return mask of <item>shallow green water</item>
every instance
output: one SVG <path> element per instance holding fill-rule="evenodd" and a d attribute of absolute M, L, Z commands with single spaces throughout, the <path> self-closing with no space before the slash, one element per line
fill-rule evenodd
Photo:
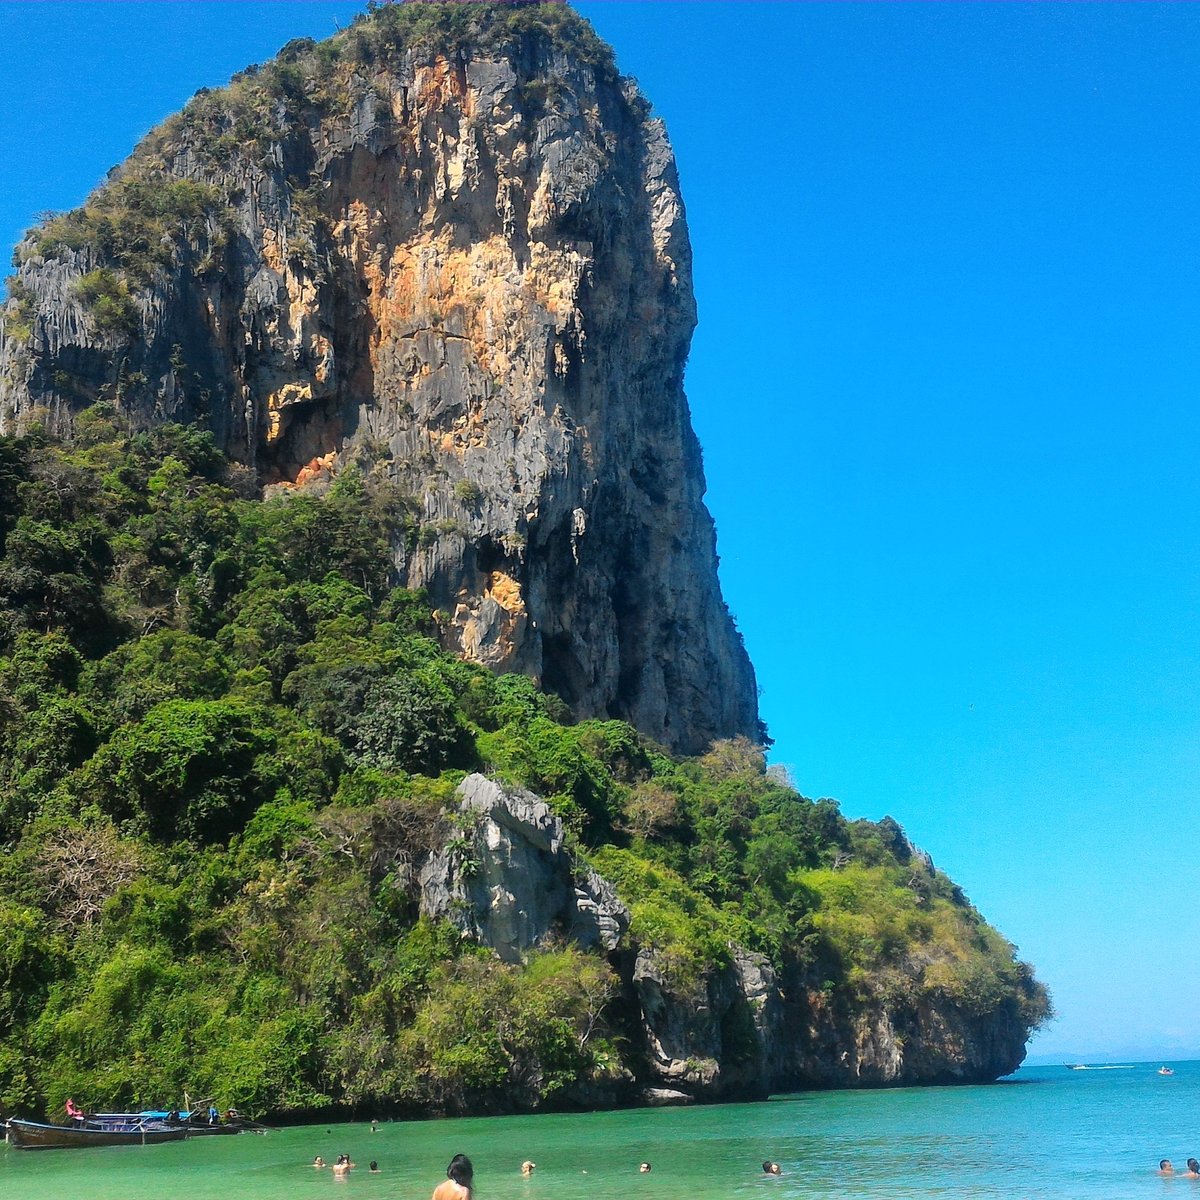
<path fill-rule="evenodd" d="M 0 1151 L 0 1198 L 18 1200 L 326 1200 L 426 1200 L 454 1152 L 465 1152 L 475 1161 L 478 1200 L 589 1200 L 593 1197 L 742 1197 L 774 1200 L 810 1197 L 1085 1197 L 1117 1200 L 1144 1195 L 1200 1200 L 1200 1182 L 1156 1177 L 1157 1158 L 1200 1156 L 1200 1063 L 1177 1064 L 1174 1077 L 1159 1077 L 1151 1064 L 1127 1071 L 1071 1072 L 1058 1067 L 1021 1071 L 1014 1080 L 987 1087 L 894 1090 L 862 1093 L 807 1093 L 758 1104 L 609 1113 L 382 1124 L 374 1135 L 367 1124 L 307 1126 L 261 1136 L 200 1139 L 162 1146 L 50 1152 Z M 345 1151 L 359 1164 L 344 1182 L 308 1165 L 317 1153 L 330 1162 Z M 783 1177 L 764 1178 L 760 1162 L 769 1156 L 783 1163 Z M 533 1179 L 522 1179 L 518 1166 L 527 1157 L 539 1163 Z M 652 1175 L 637 1173 L 643 1158 L 654 1164 Z M 375 1158 L 383 1172 L 369 1175 L 366 1164 Z"/>

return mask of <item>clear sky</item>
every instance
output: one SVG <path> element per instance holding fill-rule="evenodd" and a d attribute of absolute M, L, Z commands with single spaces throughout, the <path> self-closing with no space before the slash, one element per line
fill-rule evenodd
<path fill-rule="evenodd" d="M 1057 1058 L 1200 1056 L 1200 916 L 1191 843 L 1200 781 L 1200 474 L 1197 470 L 1200 376 L 1200 5 L 805 3 L 581 3 L 667 122 L 678 156 L 694 246 L 700 319 L 687 379 L 719 531 L 723 584 L 758 670 L 774 751 L 807 796 L 834 795 L 849 816 L 894 816 L 1037 966 L 1061 1013 L 1032 1051 Z M 0 241 L 10 245 L 38 211 L 73 206 L 155 121 L 295 35 L 324 36 L 359 6 L 332 2 L 0 3 Z"/>

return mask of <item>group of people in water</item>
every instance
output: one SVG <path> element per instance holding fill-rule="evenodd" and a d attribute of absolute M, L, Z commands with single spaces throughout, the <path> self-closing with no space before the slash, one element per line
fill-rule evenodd
<path fill-rule="evenodd" d="M 339 1154 L 331 1169 L 335 1177 L 345 1176 L 356 1165 L 351 1159 L 349 1154 Z M 322 1169 L 328 1165 L 322 1156 L 318 1155 L 314 1159 L 312 1164 L 315 1169 Z M 376 1160 L 371 1160 L 368 1167 L 369 1173 L 380 1173 L 380 1169 Z"/>
<path fill-rule="evenodd" d="M 473 1165 L 465 1154 L 455 1154 L 446 1170 L 447 1178 L 434 1189 L 431 1200 L 472 1200 Z M 1177 1172 L 1169 1159 L 1160 1159 L 1158 1174 L 1162 1176 L 1200 1179 L 1200 1161 L 1193 1157 L 1186 1159 L 1186 1172 Z M 348 1154 L 339 1154 L 331 1169 L 334 1176 L 345 1176 L 355 1165 Z M 772 1160 L 763 1160 L 762 1170 L 765 1175 L 778 1176 L 782 1174 L 781 1164 Z M 521 1174 L 527 1178 L 531 1177 L 536 1169 L 536 1163 L 526 1159 L 521 1165 Z M 652 1172 L 652 1163 L 643 1160 L 639 1165 L 639 1172 L 644 1174 Z M 328 1165 L 319 1154 L 313 1161 L 313 1167 L 319 1169 Z M 368 1168 L 370 1173 L 379 1173 L 378 1161 L 372 1160 Z"/>
<path fill-rule="evenodd" d="M 1200 1161 L 1193 1157 L 1186 1160 L 1187 1171 L 1183 1172 L 1176 1172 L 1171 1160 L 1165 1158 L 1160 1160 L 1158 1174 L 1162 1176 L 1180 1176 L 1186 1178 L 1200 1179 Z"/>
<path fill-rule="evenodd" d="M 473 1166 L 469 1158 L 461 1152 L 453 1157 L 446 1170 L 447 1178 L 434 1189 L 431 1200 L 472 1200 Z M 333 1176 L 345 1176 L 355 1165 L 348 1154 L 340 1154 L 332 1167 Z M 783 1174 L 779 1162 L 765 1160 L 762 1164 L 764 1174 L 777 1176 Z M 536 1163 L 526 1159 L 521 1165 L 521 1174 L 527 1178 L 531 1177 L 536 1169 Z M 652 1165 L 648 1160 L 639 1163 L 639 1173 L 646 1174 L 652 1172 Z M 1169 1160 L 1161 1160 L 1160 1174 L 1173 1174 Z M 318 1155 L 313 1160 L 313 1167 L 319 1169 L 326 1167 L 324 1159 Z M 372 1159 L 368 1169 L 372 1173 L 379 1173 L 378 1163 Z M 1188 1159 L 1189 1170 L 1196 1170 L 1196 1160 Z"/>

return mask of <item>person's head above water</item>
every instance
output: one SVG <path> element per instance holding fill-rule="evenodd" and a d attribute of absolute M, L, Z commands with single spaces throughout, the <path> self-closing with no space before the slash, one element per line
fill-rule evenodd
<path fill-rule="evenodd" d="M 648 1173 L 652 1170 L 651 1163 L 644 1161 L 640 1163 L 639 1170 L 642 1173 Z"/>
<path fill-rule="evenodd" d="M 1194 1174 L 1200 1174 L 1200 1162 L 1195 1158 L 1187 1158 L 1187 1166 L 1190 1172 Z"/>
<path fill-rule="evenodd" d="M 781 1168 L 778 1163 L 770 1160 L 765 1160 L 762 1165 L 763 1172 L 768 1174 L 777 1175 L 781 1174 Z"/>
<path fill-rule="evenodd" d="M 525 1160 L 520 1167 L 523 1175 L 528 1176 L 532 1174 L 536 1167 L 536 1164 L 530 1160 Z"/>
<path fill-rule="evenodd" d="M 473 1167 L 468 1157 L 462 1154 L 456 1154 L 447 1167 L 447 1177 L 462 1187 L 470 1188 L 473 1178 Z"/>
<path fill-rule="evenodd" d="M 378 1164 L 376 1160 L 371 1160 L 369 1164 L 369 1172 L 378 1172 L 379 1170 Z"/>
<path fill-rule="evenodd" d="M 1173 1173 L 1173 1168 L 1171 1160 L 1165 1158 L 1159 1161 L 1159 1171 L 1164 1174 Z"/>

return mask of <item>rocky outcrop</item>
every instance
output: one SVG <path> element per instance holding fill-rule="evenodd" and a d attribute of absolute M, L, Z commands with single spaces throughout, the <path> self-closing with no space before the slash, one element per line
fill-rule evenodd
<path fill-rule="evenodd" d="M 629 936 L 630 914 L 609 882 L 575 863 L 563 845 L 563 826 L 546 803 L 527 791 L 505 787 L 481 775 L 471 775 L 459 787 L 454 839 L 429 859 L 420 872 L 421 909 L 428 916 L 447 919 L 464 934 L 493 949 L 501 959 L 514 964 L 538 947 L 563 938 L 607 955 L 623 981 L 624 997 L 617 1005 L 642 1068 L 621 1094 L 653 1104 L 750 1097 L 807 1087 L 850 1087 L 987 1081 L 1014 1070 L 1024 1058 L 1026 1030 L 1014 1008 L 975 1016 L 948 1000 L 927 996 L 918 1001 L 890 998 L 870 985 L 851 1002 L 842 990 L 833 995 L 794 964 L 783 979 L 767 959 L 736 944 L 698 980 L 681 989 L 654 949 Z M 619 1099 L 606 1084 L 603 1103 Z"/>
<path fill-rule="evenodd" d="M 523 789 L 508 789 L 479 774 L 468 776 L 458 788 L 457 836 L 448 846 L 432 855 L 420 871 L 421 911 L 427 916 L 449 920 L 464 934 L 493 949 L 506 962 L 519 962 L 524 954 L 553 938 L 569 939 L 587 949 L 614 951 L 629 926 L 629 915 L 611 886 L 591 869 L 577 866 L 563 848 L 563 825 L 544 802 Z"/>
<path fill-rule="evenodd" d="M 673 1088 L 697 1099 L 746 1098 L 785 1090 L 985 1082 L 1014 1071 L 1024 1059 L 1027 1031 L 1015 1014 L 971 1015 L 950 1001 L 928 998 L 914 1004 L 867 994 L 854 1003 L 831 999 L 820 987 L 800 985 L 786 993 L 768 961 L 734 945 L 729 965 L 714 965 L 698 993 L 672 994 L 650 952 L 638 951 L 632 979 L 649 1084 Z"/>
<path fill-rule="evenodd" d="M 82 213 L 34 231 L 20 249 L 19 282 L 0 329 L 0 432 L 41 420 L 67 433 L 79 408 L 104 397 L 132 424 L 199 420 L 270 489 L 323 485 L 353 462 L 391 490 L 405 526 L 394 542 L 398 581 L 428 589 L 447 645 L 490 667 L 532 674 L 582 716 L 619 716 L 673 749 L 699 753 L 717 736 L 759 735 L 754 674 L 721 597 L 700 455 L 682 388 L 694 314 L 689 240 L 673 157 L 663 126 L 573 13 L 502 9 L 491 27 L 481 4 L 478 35 L 422 42 L 390 7 L 322 46 L 292 45 L 277 63 L 197 100 L 151 136 Z"/>

